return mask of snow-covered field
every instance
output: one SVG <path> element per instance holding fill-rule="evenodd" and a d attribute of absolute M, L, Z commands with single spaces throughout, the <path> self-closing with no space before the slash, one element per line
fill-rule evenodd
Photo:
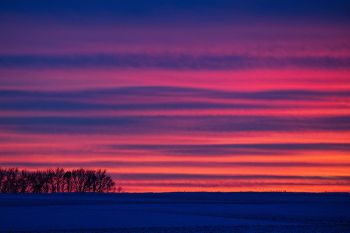
<path fill-rule="evenodd" d="M 282 193 L 168 193 L 164 194 L 58 194 L 36 195 L 29 194 L 19 195 L 0 195 L 0 232 L 118 232 L 139 233 L 154 232 L 158 233 L 163 232 L 205 233 L 252 232 L 350 232 L 350 194 L 334 194 Z"/>

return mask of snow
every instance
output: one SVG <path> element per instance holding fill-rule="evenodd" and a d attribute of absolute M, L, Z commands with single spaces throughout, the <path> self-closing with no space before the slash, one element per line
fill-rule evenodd
<path fill-rule="evenodd" d="M 202 232 L 302 232 L 350 232 L 350 194 L 341 193 L 337 194 L 333 193 L 314 194 L 306 193 L 166 193 L 162 194 L 154 193 L 147 194 L 18 194 L 14 195 L 6 194 L 0 194 L 0 232 L 137 232 Z"/>

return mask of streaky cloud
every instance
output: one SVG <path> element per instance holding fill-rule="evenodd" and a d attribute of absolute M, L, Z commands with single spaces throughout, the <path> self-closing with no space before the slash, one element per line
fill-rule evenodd
<path fill-rule="evenodd" d="M 113 173 L 113 176 L 117 177 L 124 180 L 184 180 L 182 179 L 189 180 L 204 180 L 208 179 L 217 180 L 221 179 L 242 180 L 265 180 L 274 179 L 278 180 L 279 179 L 290 180 L 301 179 L 314 180 L 345 181 L 350 182 L 350 176 L 314 176 L 282 175 L 219 175 L 203 174 L 169 173 L 164 174 L 162 173 Z"/>
<path fill-rule="evenodd" d="M 250 115 L 248 116 L 220 115 L 218 116 L 134 116 L 112 117 L 34 117 L 30 116 L 18 117 L 0 117 L 0 127 L 12 131 L 32 133 L 48 133 L 59 134 L 72 133 L 79 134 L 94 133 L 117 134 L 132 134 L 188 132 L 253 132 L 259 131 L 264 132 L 272 131 L 279 132 L 321 131 L 346 131 L 350 130 L 350 116 L 345 115 L 337 116 L 311 117 L 292 117 L 287 116 L 283 117 L 276 116 L 256 116 Z"/>
<path fill-rule="evenodd" d="M 105 89 L 66 91 L 54 92 L 15 90 L 0 90 L 0 109 L 4 111 L 44 111 L 48 112 L 69 111 L 75 112 L 85 110 L 99 110 L 130 111 L 183 110 L 196 110 L 245 109 L 249 110 L 260 109 L 285 109 L 288 107 L 274 104 L 274 101 L 287 100 L 298 100 L 298 106 L 305 101 L 322 101 L 333 98 L 343 99 L 350 98 L 350 92 L 346 91 L 316 91 L 296 89 L 294 90 L 283 90 L 257 91 L 243 92 L 194 88 L 159 86 L 136 86 L 111 89 Z M 253 102 L 247 103 L 228 103 L 222 102 L 228 100 L 248 100 Z M 113 103 L 108 103 L 105 99 L 113 99 L 116 101 Z M 152 101 L 145 102 L 144 99 L 152 97 Z M 133 101 L 126 100 L 129 96 L 133 96 Z M 167 101 L 162 100 L 162 97 L 167 97 Z M 260 100 L 266 100 L 262 103 Z M 182 98 L 181 102 L 178 98 Z"/>
<path fill-rule="evenodd" d="M 327 56 L 305 57 L 260 57 L 233 55 L 216 55 L 212 54 L 204 55 L 176 54 L 159 55 L 141 54 L 93 54 L 91 55 L 0 55 L 0 68 L 9 68 L 26 69 L 30 68 L 37 69 L 88 69 L 95 68 L 150 69 L 190 70 L 234 70 L 284 68 L 288 68 L 292 67 L 303 68 L 330 69 L 350 69 L 350 57 L 331 57 Z"/>
<path fill-rule="evenodd" d="M 217 162 L 209 161 L 211 162 L 193 161 L 150 161 L 152 162 L 146 161 L 92 161 L 86 162 L 82 161 L 72 162 L 67 162 L 0 162 L 0 166 L 9 167 L 42 167 L 46 168 L 59 167 L 79 167 L 79 166 L 96 168 L 97 167 L 111 168 L 130 167 L 151 167 L 155 168 L 160 167 L 198 167 L 196 168 L 205 167 L 216 168 L 239 167 L 265 167 L 269 168 L 284 167 L 288 168 L 291 167 L 334 167 L 346 167 L 350 165 L 350 163 L 339 162 L 337 163 L 304 162 Z"/>
<path fill-rule="evenodd" d="M 132 95 L 137 97 L 154 96 L 154 97 L 161 96 L 172 96 L 207 97 L 221 99 L 246 99 L 257 100 L 261 99 L 268 100 L 278 100 L 282 99 L 284 100 L 319 99 L 331 97 L 350 97 L 350 92 L 345 90 L 329 91 L 296 89 L 278 90 L 256 91 L 245 91 L 245 92 L 221 90 L 188 87 L 168 86 L 133 86 L 129 87 L 126 87 L 98 89 L 92 89 L 68 91 L 50 91 L 14 90 L 0 89 L 0 98 L 13 99 L 48 99 L 63 100 L 97 98 L 108 96 L 124 97 Z"/>
<path fill-rule="evenodd" d="M 163 154 L 178 155 L 189 155 L 198 156 L 211 155 L 215 156 L 222 155 L 263 155 L 261 156 L 270 155 L 286 155 L 296 151 L 335 151 L 350 152 L 350 144 L 346 143 L 272 143 L 258 144 L 251 143 L 247 144 L 223 144 L 189 145 L 187 144 L 183 145 L 178 144 L 170 145 L 108 145 L 105 147 L 118 150 L 134 150 L 159 152 Z"/>

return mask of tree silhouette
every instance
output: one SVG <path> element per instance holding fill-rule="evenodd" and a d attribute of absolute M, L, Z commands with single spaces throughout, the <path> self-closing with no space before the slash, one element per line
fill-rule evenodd
<path fill-rule="evenodd" d="M 16 168 L 12 168 L 4 169 L 0 168 L 0 193 L 44 193 L 67 192 L 110 192 L 115 191 L 115 183 L 111 177 L 107 175 L 106 170 L 86 170 L 82 168 L 65 171 L 63 168 L 33 171 L 20 170 Z"/>

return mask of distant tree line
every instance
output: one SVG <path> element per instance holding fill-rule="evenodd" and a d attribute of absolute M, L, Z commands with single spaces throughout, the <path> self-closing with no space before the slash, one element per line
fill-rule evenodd
<path fill-rule="evenodd" d="M 83 169 L 65 170 L 61 168 L 53 169 L 32 171 L 22 170 L 15 168 L 10 168 L 4 169 L 0 168 L 0 193 L 46 193 L 69 192 L 95 192 L 102 193 L 115 191 L 115 183 L 111 177 L 107 174 L 105 170 L 87 170 Z"/>

